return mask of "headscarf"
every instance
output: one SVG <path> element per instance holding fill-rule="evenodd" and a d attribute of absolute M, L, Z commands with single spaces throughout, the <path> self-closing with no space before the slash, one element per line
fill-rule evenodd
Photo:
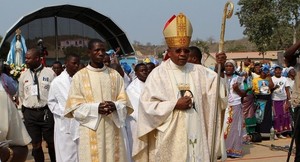
<path fill-rule="evenodd" d="M 292 70 L 295 70 L 294 67 L 288 67 L 286 70 L 287 74 Z"/>
<path fill-rule="evenodd" d="M 234 71 L 236 68 L 236 62 L 233 60 L 228 60 L 225 62 L 225 66 L 227 63 L 231 63 L 234 67 Z"/>
<path fill-rule="evenodd" d="M 270 71 L 270 66 L 267 64 L 263 64 L 261 68 L 262 72 L 267 73 Z"/>

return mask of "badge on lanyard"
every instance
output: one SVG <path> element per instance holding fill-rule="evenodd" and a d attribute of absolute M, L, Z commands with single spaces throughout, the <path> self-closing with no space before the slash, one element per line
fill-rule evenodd
<path fill-rule="evenodd" d="M 37 96 L 38 94 L 38 89 L 37 84 L 33 84 L 31 87 L 30 92 L 31 90 L 31 95 L 33 96 Z"/>

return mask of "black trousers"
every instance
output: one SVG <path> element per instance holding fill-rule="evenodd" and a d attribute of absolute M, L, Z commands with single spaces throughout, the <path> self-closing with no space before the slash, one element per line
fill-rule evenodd
<path fill-rule="evenodd" d="M 54 138 L 54 120 L 53 115 L 47 106 L 36 109 L 29 108 L 22 106 L 22 109 L 24 118 L 25 126 L 29 134 L 32 139 L 32 144 L 35 145 L 41 143 L 42 143 L 43 138 L 45 140 L 48 145 L 48 149 L 51 162 L 57 161 L 55 159 Z M 38 148 L 33 148 L 32 153 L 36 162 L 44 162 L 44 154 L 41 146 Z"/>

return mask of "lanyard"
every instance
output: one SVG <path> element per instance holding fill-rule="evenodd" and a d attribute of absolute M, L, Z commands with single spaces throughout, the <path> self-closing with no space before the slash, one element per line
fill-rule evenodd
<path fill-rule="evenodd" d="M 39 87 L 38 77 L 37 73 L 41 71 L 40 70 L 38 71 L 33 72 L 34 76 L 33 77 L 32 72 L 30 69 L 30 73 L 33 79 L 33 83 L 35 84 L 32 84 L 37 86 L 37 94 L 38 102 L 40 100 L 40 96 Z"/>

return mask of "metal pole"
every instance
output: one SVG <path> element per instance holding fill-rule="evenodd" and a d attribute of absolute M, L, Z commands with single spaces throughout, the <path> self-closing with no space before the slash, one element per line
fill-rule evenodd
<path fill-rule="evenodd" d="M 289 148 L 288 152 L 287 161 L 288 162 L 290 161 L 290 157 L 292 153 L 294 141 L 295 141 L 295 136 L 299 134 L 296 134 L 296 132 L 298 128 L 298 121 L 300 116 L 300 112 L 299 110 L 295 111 L 295 109 L 297 109 L 300 107 L 296 107 L 294 110 L 294 116 L 296 116 L 296 118 L 294 122 L 294 130 L 293 135 Z"/>
<path fill-rule="evenodd" d="M 57 16 L 54 17 L 55 24 L 54 22 L 55 28 L 55 51 L 56 61 L 58 61 L 58 35 L 57 20 Z"/>

